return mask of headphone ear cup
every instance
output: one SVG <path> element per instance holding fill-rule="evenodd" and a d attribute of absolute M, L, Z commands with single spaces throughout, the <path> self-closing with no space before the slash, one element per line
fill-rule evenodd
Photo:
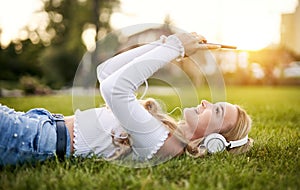
<path fill-rule="evenodd" d="M 204 145 L 207 149 L 208 152 L 212 154 L 215 153 L 224 151 L 226 147 L 227 143 L 225 138 L 221 135 L 217 133 L 212 133 L 206 137 L 204 141 Z"/>

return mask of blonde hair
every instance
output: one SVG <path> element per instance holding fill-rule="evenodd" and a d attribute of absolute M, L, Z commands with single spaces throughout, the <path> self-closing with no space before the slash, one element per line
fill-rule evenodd
<path fill-rule="evenodd" d="M 139 100 L 141 105 L 152 115 L 166 126 L 172 134 L 179 134 L 178 138 L 184 141 L 183 137 L 181 136 L 182 132 L 177 132 L 179 131 L 176 120 L 175 119 L 171 117 L 163 111 L 161 105 L 155 99 L 151 98 L 148 98 L 144 100 Z M 116 148 L 115 152 L 109 156 L 106 160 L 115 160 L 124 156 L 131 152 L 131 147 L 132 143 L 130 137 L 130 135 L 123 131 L 121 137 L 117 137 L 113 134 L 116 132 L 112 131 L 112 142 L 113 144 Z"/>
<path fill-rule="evenodd" d="M 204 138 L 199 138 L 195 140 L 189 142 L 189 140 L 184 137 L 183 133 L 178 126 L 185 123 L 185 121 L 178 122 L 172 117 L 165 113 L 162 109 L 161 105 L 155 99 L 151 98 L 147 98 L 146 100 L 140 100 L 141 105 L 151 114 L 157 119 L 161 121 L 168 128 L 170 132 L 182 142 L 187 144 L 185 151 L 189 156 L 196 157 L 202 157 L 208 153 L 205 148 L 199 146 L 201 142 L 202 142 Z M 222 134 L 226 139 L 227 141 L 238 140 L 246 136 L 250 132 L 252 122 L 250 116 L 246 112 L 246 111 L 239 106 L 235 105 L 238 111 L 238 119 L 236 125 L 232 127 L 232 129 Z M 127 136 L 127 138 L 122 138 L 120 139 L 113 136 L 112 137 L 113 144 L 118 147 L 116 151 L 108 160 L 114 160 L 119 158 L 124 155 L 127 155 L 131 150 L 131 146 L 130 135 L 123 131 L 122 136 Z M 240 147 L 233 148 L 228 151 L 236 154 L 245 152 L 249 150 L 252 145 L 253 141 L 252 139 L 248 139 L 248 143 Z M 111 132 L 114 133 L 114 131 Z"/>
<path fill-rule="evenodd" d="M 186 142 L 188 142 L 186 138 L 184 138 L 183 133 L 178 126 L 178 122 L 172 117 L 167 114 L 163 111 L 161 106 L 155 99 L 151 98 L 147 98 L 146 100 L 140 100 L 141 103 L 148 112 L 157 119 L 163 123 L 167 127 L 169 131 L 181 141 L 185 143 Z"/>
<path fill-rule="evenodd" d="M 250 131 L 252 125 L 252 121 L 250 117 L 246 112 L 244 109 L 237 105 L 234 106 L 237 108 L 238 113 L 238 117 L 237 121 L 235 125 L 231 127 L 231 130 L 230 130 L 220 134 L 223 135 L 227 141 L 230 141 L 239 140 L 245 137 Z M 204 138 L 200 138 L 190 142 L 187 146 L 186 151 L 187 154 L 193 157 L 202 157 L 206 155 L 207 151 L 205 147 L 203 147 L 199 146 L 201 142 L 202 142 Z M 246 144 L 242 146 L 229 149 L 228 152 L 235 154 L 238 154 L 246 152 L 253 146 L 253 139 L 249 138 L 248 137 L 248 141 Z"/>
<path fill-rule="evenodd" d="M 250 132 L 252 125 L 252 121 L 250 117 L 246 112 L 244 109 L 237 105 L 235 105 L 238 111 L 238 119 L 236 125 L 233 127 L 227 132 L 222 134 L 227 140 L 228 141 L 232 141 L 241 139 L 245 137 Z M 229 149 L 229 152 L 232 153 L 237 154 L 247 152 L 253 145 L 253 139 L 249 138 L 248 139 L 248 143 L 242 146 Z"/>

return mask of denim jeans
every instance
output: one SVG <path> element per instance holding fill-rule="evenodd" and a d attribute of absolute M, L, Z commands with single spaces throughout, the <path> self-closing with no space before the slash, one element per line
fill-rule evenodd
<path fill-rule="evenodd" d="M 57 118 L 53 116 L 50 112 L 44 109 L 40 108 L 32 109 L 25 113 L 23 112 L 18 112 L 6 106 L 0 104 L 0 165 L 12 165 L 21 164 L 26 162 L 33 163 L 39 161 L 44 161 L 48 158 L 55 157 L 56 153 L 56 143 L 57 139 L 56 130 L 56 120 L 63 120 L 63 118 Z M 67 140 L 66 157 L 70 156 L 70 136 L 66 127 L 67 136 Z"/>

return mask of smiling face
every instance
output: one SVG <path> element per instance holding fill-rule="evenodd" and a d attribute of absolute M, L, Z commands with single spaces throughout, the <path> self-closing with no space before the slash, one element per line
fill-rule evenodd
<path fill-rule="evenodd" d="M 186 108 L 184 110 L 184 120 L 186 121 L 186 125 L 182 126 L 182 129 L 184 133 L 186 138 L 192 140 L 203 137 L 209 134 L 214 133 L 224 133 L 228 131 L 234 127 L 237 122 L 238 114 L 237 108 L 233 105 L 229 103 L 225 102 L 220 102 L 213 104 L 205 100 L 202 100 L 200 105 L 196 106 L 198 107 Z"/>

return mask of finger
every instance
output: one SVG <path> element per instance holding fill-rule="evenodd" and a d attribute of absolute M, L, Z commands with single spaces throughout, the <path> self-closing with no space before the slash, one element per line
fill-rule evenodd
<path fill-rule="evenodd" d="M 196 38 L 199 43 L 206 43 L 207 41 L 205 37 L 196 33 L 197 32 L 192 32 L 191 34 Z"/>
<path fill-rule="evenodd" d="M 199 43 L 207 43 L 207 41 L 205 37 L 201 35 L 198 35 Z"/>
<path fill-rule="evenodd" d="M 199 35 L 198 37 L 197 33 L 193 32 L 189 34 L 191 35 L 191 37 L 196 41 L 194 42 L 198 42 L 196 43 L 200 42 Z"/>
<path fill-rule="evenodd" d="M 198 34 L 195 32 L 191 32 L 190 34 L 196 37 Z"/>
<path fill-rule="evenodd" d="M 201 40 L 199 35 L 195 32 L 192 32 L 190 33 L 193 38 L 198 42 L 202 41 Z"/>

